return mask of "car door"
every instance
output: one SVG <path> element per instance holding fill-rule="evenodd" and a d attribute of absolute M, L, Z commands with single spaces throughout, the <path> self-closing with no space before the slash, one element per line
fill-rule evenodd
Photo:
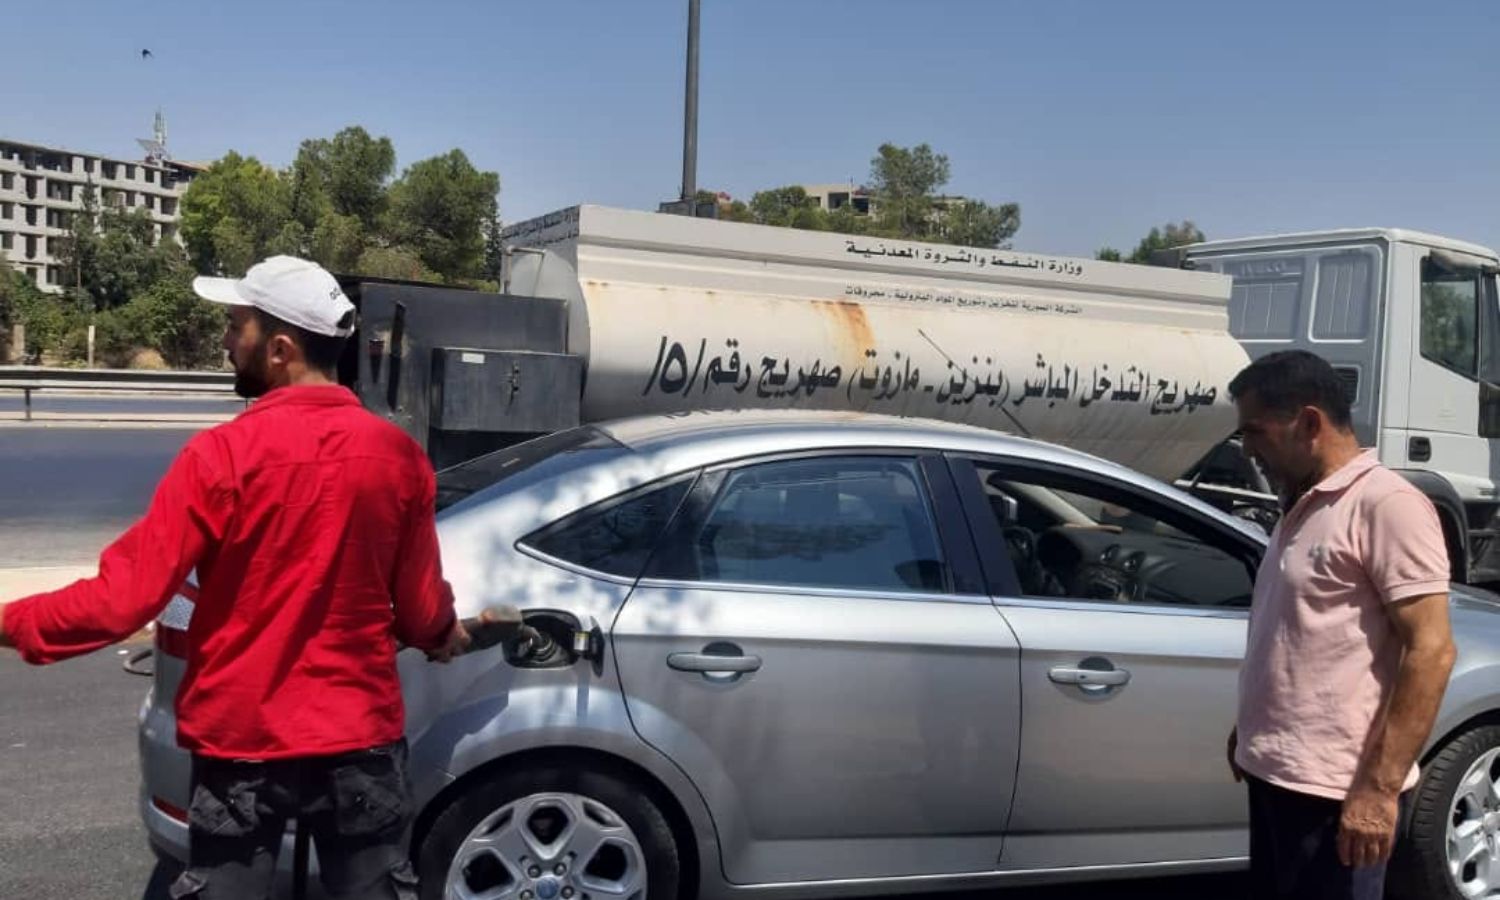
<path fill-rule="evenodd" d="M 1243 654 L 1257 543 L 1230 525 L 1215 520 L 1163 486 L 1159 491 L 1076 469 L 1008 459 L 952 459 L 958 489 L 970 514 L 981 558 L 991 574 L 996 603 L 1021 644 L 1022 748 L 1004 865 L 1017 868 L 1104 865 L 1238 857 L 1247 854 L 1245 797 L 1226 766 L 1225 743 L 1236 716 L 1238 668 Z"/>
<path fill-rule="evenodd" d="M 861 451 L 747 461 L 704 472 L 613 625 L 613 643 L 632 720 L 641 737 L 678 764 L 702 793 L 715 822 L 725 878 L 741 884 L 989 871 L 997 865 L 1010 804 L 1018 749 L 1017 645 L 986 593 L 949 474 L 940 458 Z"/>

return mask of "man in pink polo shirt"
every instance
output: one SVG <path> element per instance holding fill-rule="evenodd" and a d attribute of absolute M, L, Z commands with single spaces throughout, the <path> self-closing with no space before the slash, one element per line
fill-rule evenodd
<path fill-rule="evenodd" d="M 1351 427 L 1349 403 L 1333 367 L 1312 353 L 1288 350 L 1258 359 L 1231 382 L 1246 452 L 1259 463 L 1279 492 L 1284 512 L 1258 573 L 1240 682 L 1237 726 L 1229 741 L 1230 767 L 1250 788 L 1252 897 L 1262 898 L 1380 898 L 1397 825 L 1418 775 L 1417 759 L 1433 724 L 1455 656 L 1448 618 L 1449 563 L 1441 527 L 1431 503 L 1405 480 L 1379 464 L 1373 452 L 1362 452 Z"/>

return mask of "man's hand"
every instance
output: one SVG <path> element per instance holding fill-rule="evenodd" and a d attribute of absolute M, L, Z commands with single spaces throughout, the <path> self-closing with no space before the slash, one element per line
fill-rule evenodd
<path fill-rule="evenodd" d="M 468 648 L 471 642 L 471 637 L 460 619 L 456 617 L 443 646 L 427 653 L 428 660 L 441 663 L 447 663 L 457 656 L 462 655 Z"/>
<path fill-rule="evenodd" d="M 1394 844 L 1399 808 L 1399 794 L 1383 792 L 1377 789 L 1356 787 L 1347 795 L 1342 807 L 1337 847 L 1340 860 L 1343 865 L 1356 868 L 1379 864 L 1388 860 Z"/>
<path fill-rule="evenodd" d="M 1432 728 L 1455 657 L 1446 594 L 1433 594 L 1387 604 L 1386 611 L 1404 648 L 1389 704 L 1373 724 L 1369 743 L 1342 808 L 1337 846 L 1342 864 L 1353 867 L 1375 865 L 1388 859 L 1394 842 L 1401 788 Z"/>
<path fill-rule="evenodd" d="M 1238 765 L 1235 759 L 1237 747 L 1237 727 L 1232 729 L 1228 736 L 1227 747 L 1227 758 L 1228 764 L 1235 782 L 1239 783 L 1244 781 L 1244 773 Z"/>

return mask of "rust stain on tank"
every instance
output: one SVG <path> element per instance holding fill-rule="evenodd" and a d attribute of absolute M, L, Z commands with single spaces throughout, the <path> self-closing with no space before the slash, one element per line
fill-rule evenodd
<path fill-rule="evenodd" d="M 841 363 L 848 365 L 860 365 L 864 360 L 864 352 L 876 347 L 876 339 L 868 320 L 865 308 L 856 302 L 813 300 L 813 307 L 831 322 L 833 336 Z"/>

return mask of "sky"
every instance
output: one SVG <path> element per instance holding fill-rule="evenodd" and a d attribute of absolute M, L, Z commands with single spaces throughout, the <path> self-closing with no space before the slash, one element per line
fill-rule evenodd
<path fill-rule="evenodd" d="M 927 143 L 951 160 L 949 192 L 1021 206 L 1020 250 L 1087 256 L 1106 244 L 1128 249 L 1152 226 L 1189 217 L 1212 238 L 1367 225 L 1415 228 L 1500 247 L 1500 111 L 1497 107 L 1498 0 L 1180 2 L 1172 0 L 703 0 L 698 184 L 742 198 L 782 183 L 865 182 L 878 145 Z M 500 212 L 507 223 L 583 202 L 648 210 L 677 194 L 680 182 L 686 0 L 299 0 L 153 6 L 109 0 L 72 0 L 64 8 L 34 2 L 6 6 L 0 68 L 0 137 L 110 155 L 135 155 L 159 105 L 166 114 L 171 152 L 179 159 L 209 160 L 232 149 L 278 166 L 291 162 L 300 141 L 356 124 L 394 141 L 400 166 L 457 147 L 501 178 Z"/>

